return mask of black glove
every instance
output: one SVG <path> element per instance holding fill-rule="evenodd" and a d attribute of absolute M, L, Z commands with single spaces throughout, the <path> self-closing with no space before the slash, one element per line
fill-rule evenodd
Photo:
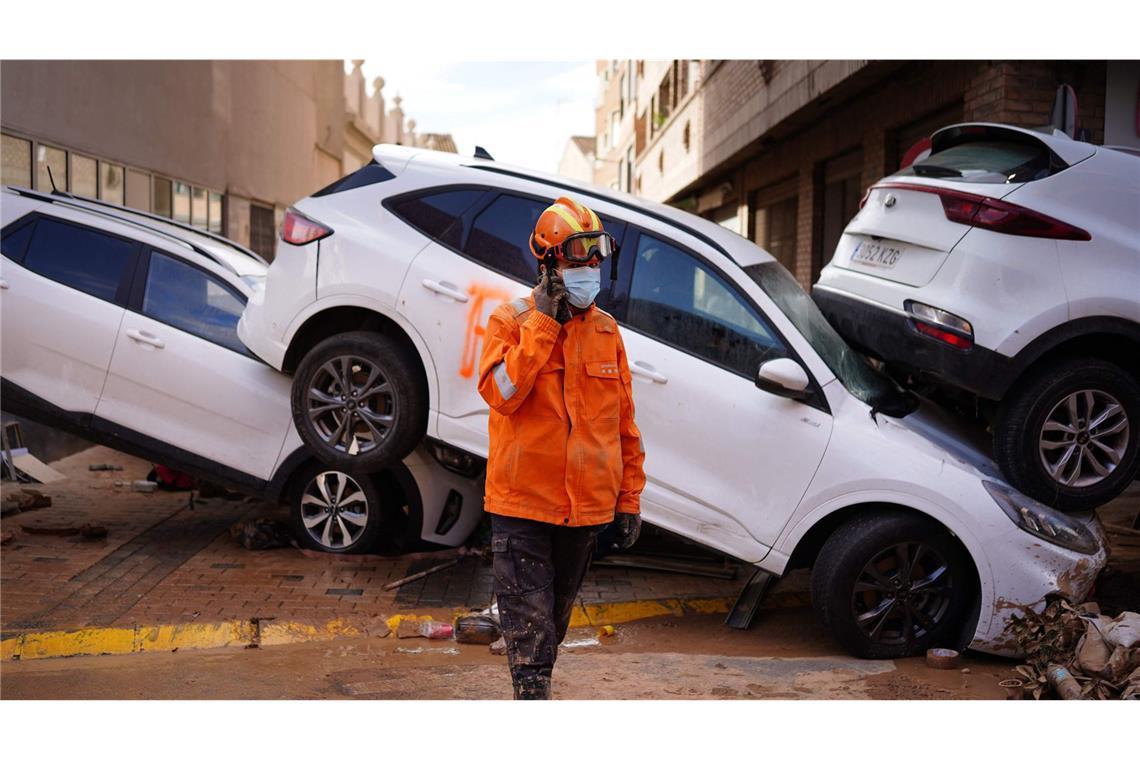
<path fill-rule="evenodd" d="M 568 319 L 568 305 L 566 301 L 567 292 L 561 279 L 555 271 L 552 281 L 545 272 L 532 292 L 536 309 L 563 324 L 567 320 L 559 318 L 565 313 Z"/>
<path fill-rule="evenodd" d="M 616 513 L 613 525 L 617 540 L 612 544 L 612 548 L 624 550 L 632 547 L 639 537 L 641 526 L 640 514 Z"/>

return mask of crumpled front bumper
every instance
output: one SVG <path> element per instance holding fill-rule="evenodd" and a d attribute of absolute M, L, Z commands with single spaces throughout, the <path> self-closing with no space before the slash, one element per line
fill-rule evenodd
<path fill-rule="evenodd" d="M 1084 601 L 1092 590 L 1097 577 L 1106 564 L 1108 556 L 1107 543 L 1104 531 L 1095 515 L 1089 515 L 1085 522 L 1098 540 L 1099 549 L 1095 554 L 1082 554 L 1045 541 L 1017 527 L 1012 533 L 1003 533 L 987 542 L 985 552 L 989 560 L 991 584 L 990 604 L 983 605 L 974 637 L 969 644 L 970 649 L 997 655 L 1019 657 L 1024 655 L 1006 629 L 1013 615 L 1023 616 L 1028 611 L 1041 612 L 1047 604 L 1046 596 L 1058 595 L 1075 604 Z"/>

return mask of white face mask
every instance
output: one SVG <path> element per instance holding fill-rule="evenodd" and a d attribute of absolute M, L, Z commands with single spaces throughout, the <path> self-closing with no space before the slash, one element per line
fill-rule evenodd
<path fill-rule="evenodd" d="M 571 305 L 580 308 L 586 308 L 593 302 L 600 290 L 600 267 L 581 266 L 563 270 L 561 274 L 567 291 L 567 299 Z"/>

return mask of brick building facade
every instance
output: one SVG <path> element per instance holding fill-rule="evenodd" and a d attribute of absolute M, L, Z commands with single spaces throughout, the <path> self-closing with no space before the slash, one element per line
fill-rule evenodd
<path fill-rule="evenodd" d="M 636 113 L 627 133 L 616 138 L 632 142 L 635 157 L 630 192 L 701 214 L 757 242 L 776 256 L 806 288 L 816 280 L 866 189 L 878 179 L 897 170 L 908 149 L 937 128 L 959 121 L 994 121 L 1033 127 L 1047 124 L 1058 84 L 1071 84 L 1079 100 L 1079 123 L 1092 143 L 1104 143 L 1107 87 L 1114 64 L 1101 61 L 842 61 L 682 60 L 603 62 L 598 69 L 643 71 L 631 106 Z"/>

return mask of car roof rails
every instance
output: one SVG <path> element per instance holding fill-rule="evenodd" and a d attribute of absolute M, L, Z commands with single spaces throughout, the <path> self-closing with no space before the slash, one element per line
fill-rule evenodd
<path fill-rule="evenodd" d="M 232 265 L 223 259 L 194 243 L 163 230 L 149 226 L 141 221 L 124 217 L 99 208 L 92 208 L 86 205 L 91 202 L 85 198 L 80 198 L 66 192 L 56 190 L 51 193 L 45 193 L 15 186 L 5 186 L 20 195 L 55 204 L 60 204 L 78 210 L 104 217 L 174 241 L 203 256 L 237 275 Z M 98 205 L 117 210 L 121 207 L 101 202 L 94 202 Z M 162 217 L 155 217 L 159 221 L 168 221 Z"/>
<path fill-rule="evenodd" d="M 119 214 L 135 216 L 172 226 L 193 234 L 199 235 L 232 249 L 263 264 L 268 265 L 267 261 L 257 253 L 227 238 L 216 234 L 170 218 L 92 198 L 80 197 L 60 191 L 54 192 L 85 204 L 90 204 L 102 207 Z"/>

